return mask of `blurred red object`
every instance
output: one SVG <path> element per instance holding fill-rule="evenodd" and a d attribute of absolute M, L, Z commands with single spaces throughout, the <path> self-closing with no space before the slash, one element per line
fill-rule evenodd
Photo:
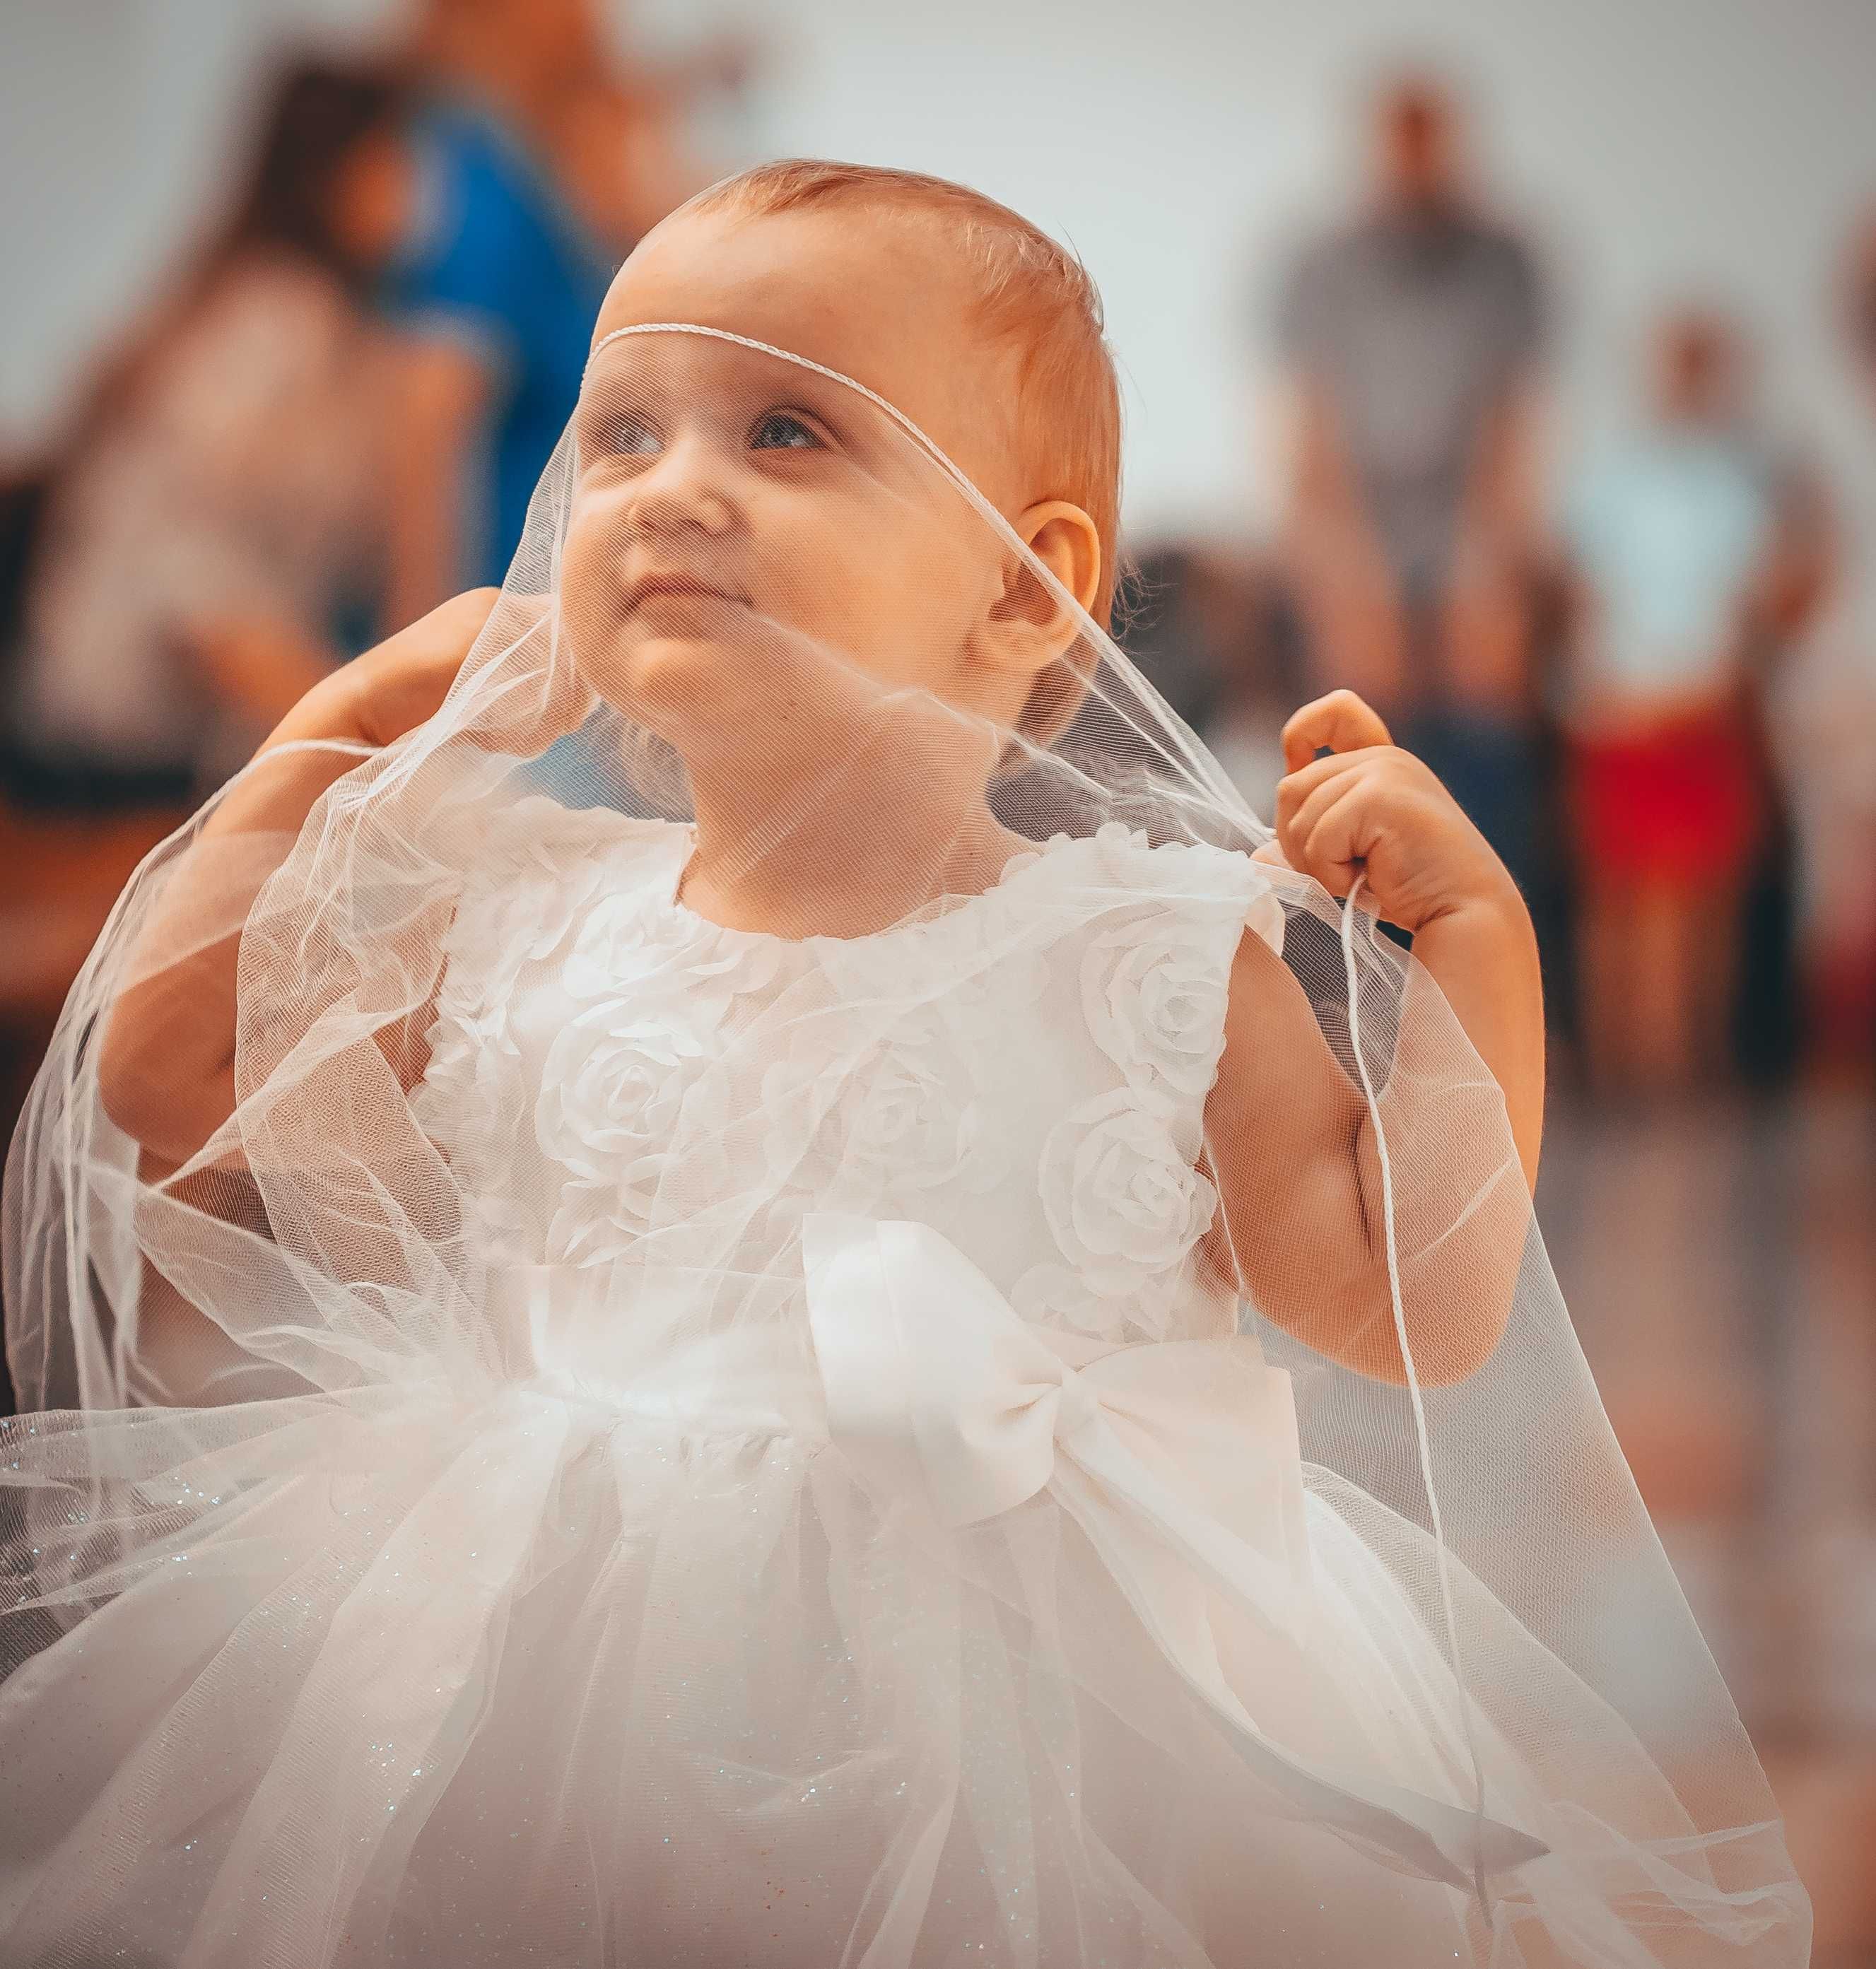
<path fill-rule="evenodd" d="M 1764 819 L 1751 736 L 1742 722 L 1724 710 L 1686 715 L 1644 733 L 1578 740 L 1573 746 L 1573 793 L 1583 855 L 1604 880 L 1622 877 L 1690 884 L 1737 877 L 1754 845 Z"/>

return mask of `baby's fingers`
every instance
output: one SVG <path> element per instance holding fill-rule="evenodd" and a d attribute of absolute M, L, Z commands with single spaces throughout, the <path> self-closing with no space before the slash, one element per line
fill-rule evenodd
<path fill-rule="evenodd" d="M 1273 819 L 1275 834 L 1290 866 L 1298 871 L 1314 874 L 1306 861 L 1307 845 L 1315 819 L 1351 785 L 1368 780 L 1393 754 L 1388 748 L 1362 748 L 1350 752 L 1329 754 L 1285 775 L 1277 785 Z"/>
<path fill-rule="evenodd" d="M 1322 748 L 1339 753 L 1367 747 L 1390 745 L 1392 741 L 1384 722 L 1364 699 L 1352 691 L 1342 688 L 1306 704 L 1293 714 L 1283 728 L 1282 741 L 1287 770 L 1293 772 L 1311 762 Z"/>
<path fill-rule="evenodd" d="M 1345 809 L 1347 796 L 1372 778 L 1372 767 L 1366 757 L 1345 770 L 1326 773 L 1306 780 L 1300 774 L 1286 780 L 1286 822 L 1279 832 L 1293 861 L 1300 852 L 1306 856 L 1316 852 L 1316 832 L 1325 816 L 1339 806 Z M 1325 767 L 1332 763 L 1326 760 L 1317 763 Z"/>
<path fill-rule="evenodd" d="M 1318 881 L 1333 897 L 1346 896 L 1364 861 L 1370 836 L 1371 789 L 1359 781 L 1345 780 L 1324 789 L 1284 836 L 1291 866 Z"/>

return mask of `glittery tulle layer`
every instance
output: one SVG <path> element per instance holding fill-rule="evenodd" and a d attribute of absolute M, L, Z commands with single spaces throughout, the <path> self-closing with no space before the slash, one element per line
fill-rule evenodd
<path fill-rule="evenodd" d="M 473 1399 L 422 1385 L 200 1412 L 46 1416 L 11 1426 L 8 1499 L 30 1519 L 0 1633 L 19 1666 L 0 1693 L 0 1930 L 19 1969 L 99 1962 L 362 1969 L 365 1964 L 1018 1964 L 1523 1963 L 1521 1910 L 1580 1939 L 1586 1962 L 1637 1963 L 1607 1897 L 1676 1899 L 1672 1857 L 1621 1853 L 1586 1821 L 1563 1853 L 1524 1868 L 1487 1933 L 1465 1893 L 1362 1857 L 1247 1770 L 1223 1731 L 1171 1675 L 1081 1530 L 1048 1495 L 956 1534 L 882 1520 L 825 1442 L 793 1431 L 667 1426 L 518 1384 Z M 1385 1618 L 1378 1565 L 1332 1503 L 1312 1495 L 1308 1511 L 1325 1659 L 1348 1684 L 1344 1726 L 1368 1705 L 1376 1769 L 1440 1786 L 1437 1676 L 1349 1636 Z M 1257 1637 L 1220 1620 L 1215 1637 L 1235 1688 L 1259 1698 Z"/>

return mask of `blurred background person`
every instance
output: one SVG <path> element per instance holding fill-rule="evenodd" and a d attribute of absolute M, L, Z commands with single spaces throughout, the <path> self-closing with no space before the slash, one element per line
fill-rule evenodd
<path fill-rule="evenodd" d="M 1806 995 L 1806 1049 L 1816 1075 L 1826 1082 L 1867 1076 L 1876 1052 L 1876 637 L 1862 613 L 1857 573 L 1841 551 L 1823 563 L 1813 605 L 1806 612 L 1776 706 L 1776 738 L 1793 791 L 1802 864 L 1800 939 Z M 1876 457 L 1876 207 L 1852 228 L 1841 271 L 1836 323 L 1847 366 L 1862 390 L 1865 415 L 1858 427 Z"/>
<path fill-rule="evenodd" d="M 252 161 L 231 213 L 155 310 L 135 320 L 103 364 L 59 443 L 18 560 L 9 780 L 17 805 L 86 809 L 200 799 L 339 655 L 336 627 L 376 582 L 386 414 L 394 396 L 393 349 L 368 303 L 372 285 L 407 220 L 410 174 L 401 131 L 404 95 L 389 76 L 306 62 L 286 69 L 265 102 Z"/>
<path fill-rule="evenodd" d="M 1534 258 L 1517 232 L 1490 213 L 1470 182 L 1459 105 L 1448 86 L 1429 73 L 1394 76 L 1376 93 L 1370 128 L 1371 192 L 1366 210 L 1306 248 L 1291 271 L 1278 307 L 1278 339 L 1289 378 L 1292 427 L 1284 560 L 1305 634 L 1311 691 L 1348 685 L 1381 709 L 1397 742 L 1427 760 L 1524 885 L 1530 883 L 1537 851 L 1529 586 L 1534 548 L 1538 370 L 1546 340 L 1547 303 Z"/>
<path fill-rule="evenodd" d="M 117 334 L 41 462 L 14 473 L 0 505 L 0 633 L 6 682 L 0 782 L 0 1117 L 8 1130 L 72 978 L 135 862 L 241 762 L 292 702 L 372 632 L 368 598 L 379 585 L 386 415 L 395 391 L 395 350 L 369 303 L 375 281 L 408 218 L 401 86 L 387 74 L 299 61 L 275 73 L 231 208 L 160 299 Z"/>
<path fill-rule="evenodd" d="M 692 144 L 690 126 L 699 105 L 713 97 L 732 103 L 739 98 L 770 53 L 760 37 L 738 28 L 707 34 L 686 52 L 598 66 L 572 75 L 550 113 L 550 140 L 557 177 L 585 222 L 615 263 L 622 262 L 644 233 L 719 174 L 703 164 Z"/>
<path fill-rule="evenodd" d="M 1757 363 L 1746 364 L 1735 430 L 1743 455 L 1756 460 L 1772 507 L 1772 539 L 1747 609 L 1742 703 L 1764 817 L 1756 854 L 1748 868 L 1741 913 L 1738 975 L 1728 1035 L 1732 1060 L 1748 1087 L 1764 1093 L 1788 1085 L 1812 1042 L 1800 946 L 1803 855 L 1798 803 L 1809 769 L 1783 757 L 1777 738 L 1778 702 L 1803 651 L 1819 642 L 1831 596 L 1842 594 L 1841 500 L 1807 433 L 1790 430 L 1767 414 Z"/>
<path fill-rule="evenodd" d="M 1800 637 L 1774 706 L 1774 744 L 1790 800 L 1800 866 L 1796 934 L 1806 1057 L 1815 1076 L 1826 1082 L 1868 1075 L 1876 1031 L 1876 667 L 1868 633 L 1858 628 L 1842 575 L 1833 568 L 1819 596 L 1816 621 Z"/>
<path fill-rule="evenodd" d="M 395 417 L 387 614 L 407 622 L 464 586 L 500 583 L 521 534 L 529 498 L 573 407 L 596 315 L 614 264 L 612 253 L 586 222 L 559 180 L 557 116 L 566 102 L 607 68 L 608 57 L 592 0 L 423 0 L 408 53 L 422 88 L 414 131 L 417 188 L 414 220 L 391 281 L 393 308 L 413 347 Z"/>
<path fill-rule="evenodd" d="M 1740 981 L 1747 886 L 1780 823 L 1783 803 L 1765 738 L 1764 693 L 1821 587 L 1823 521 L 1816 484 L 1771 448 L 1751 415 L 1748 355 L 1739 331 L 1717 311 L 1683 307 L 1663 318 L 1651 337 L 1641 418 L 1629 433 L 1586 468 L 1566 497 L 1566 529 L 1581 593 L 1560 708 L 1569 737 L 1570 809 L 1574 832 L 1585 1059 L 1592 1086 L 1606 1096 L 1712 1085 L 1725 1076 Z"/>
<path fill-rule="evenodd" d="M 1876 206 L 1872 206 L 1852 232 L 1845 261 L 1842 307 L 1845 338 L 1852 365 L 1865 391 L 1873 414 L 1876 414 Z"/>
<path fill-rule="evenodd" d="M 709 181 L 704 170 L 691 157 L 683 138 L 684 100 L 664 79 L 599 70 L 579 77 L 569 86 L 555 109 L 552 138 L 557 174 L 576 212 L 613 262 L 622 261 L 640 238 Z"/>
<path fill-rule="evenodd" d="M 598 307 L 614 270 L 646 230 L 707 180 L 686 152 L 682 123 L 694 97 L 712 89 L 740 87 L 755 56 L 755 43 L 735 33 L 714 36 L 683 61 L 625 62 L 596 0 L 422 0 L 408 56 L 423 84 L 414 134 L 418 184 L 415 220 L 391 283 L 394 309 L 414 349 L 396 421 L 387 612 L 407 621 L 466 586 L 501 583 L 522 533 L 529 498 L 573 407 Z"/>

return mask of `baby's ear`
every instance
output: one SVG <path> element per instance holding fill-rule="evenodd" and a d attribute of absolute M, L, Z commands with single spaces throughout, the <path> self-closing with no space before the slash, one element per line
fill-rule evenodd
<path fill-rule="evenodd" d="M 1002 588 L 989 613 L 986 655 L 1013 670 L 1035 673 L 1061 656 L 1081 632 L 1080 619 L 1027 558 L 1012 557 L 1005 570 Z M 1030 507 L 1014 521 L 1015 529 L 1036 558 L 1084 612 L 1091 607 L 1097 594 L 1102 569 L 1102 547 L 1094 522 L 1083 510 L 1065 501 L 1053 500 Z"/>

